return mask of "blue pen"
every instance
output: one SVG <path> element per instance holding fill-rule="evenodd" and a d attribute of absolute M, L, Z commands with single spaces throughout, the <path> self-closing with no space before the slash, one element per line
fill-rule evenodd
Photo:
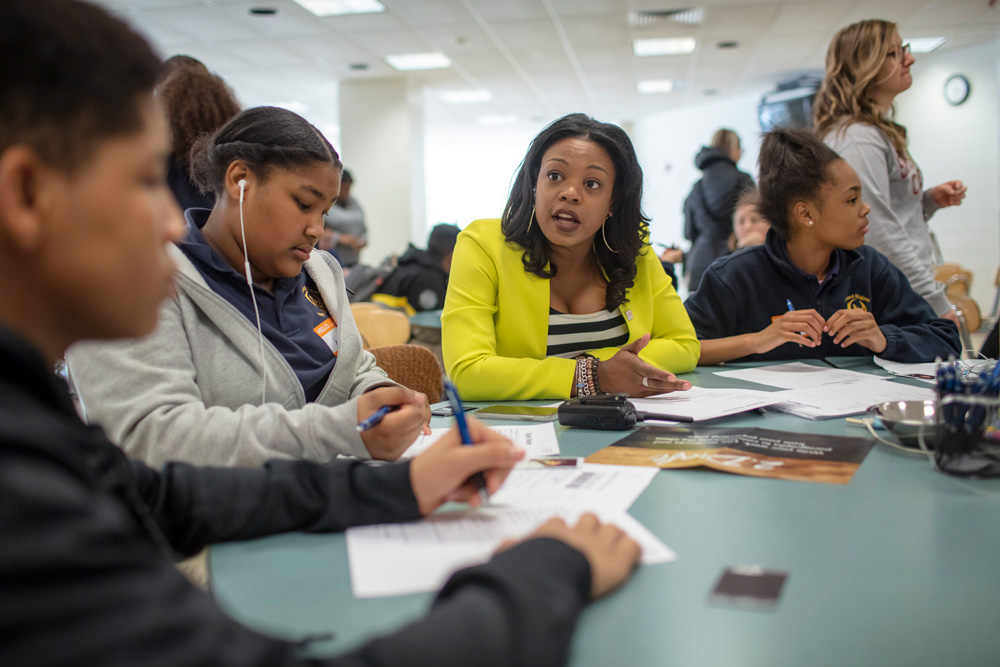
<path fill-rule="evenodd" d="M 383 406 L 367 418 L 357 425 L 356 430 L 359 432 L 364 432 L 378 425 L 387 414 L 399 408 L 399 406 Z"/>
<path fill-rule="evenodd" d="M 444 392 L 454 413 L 460 436 L 463 446 L 474 446 L 465 416 L 465 411 L 463 407 L 456 388 L 449 379 L 444 378 L 443 383 Z M 489 505 L 489 494 L 484 476 L 481 472 L 477 472 L 472 477 L 484 505 Z"/>
<path fill-rule="evenodd" d="M 789 312 L 793 312 L 795 309 L 790 299 L 786 299 L 786 304 Z M 796 332 L 800 335 L 804 335 L 804 333 L 802 332 Z M 798 347 L 802 347 L 801 343 Z"/>

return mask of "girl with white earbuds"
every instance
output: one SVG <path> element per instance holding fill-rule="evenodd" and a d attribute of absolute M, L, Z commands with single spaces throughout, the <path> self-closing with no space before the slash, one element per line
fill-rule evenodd
<path fill-rule="evenodd" d="M 187 235 L 168 250 L 179 267 L 175 296 L 161 307 L 158 327 L 152 335 L 139 341 L 79 344 L 67 355 L 74 380 L 89 417 L 133 455 L 157 465 L 171 459 L 205 465 L 256 465 L 276 456 L 325 460 L 340 454 L 393 461 L 417 437 L 430 418 L 426 396 L 393 384 L 364 348 L 350 309 L 339 264 L 328 253 L 313 249 L 323 229 L 323 214 L 338 196 L 342 166 L 335 150 L 316 128 L 299 116 L 285 109 L 263 107 L 245 110 L 212 135 L 201 138 L 192 149 L 192 177 L 204 190 L 216 193 L 215 208 L 186 210 Z M 373 428 L 359 434 L 355 426 L 383 406 L 399 407 Z"/>

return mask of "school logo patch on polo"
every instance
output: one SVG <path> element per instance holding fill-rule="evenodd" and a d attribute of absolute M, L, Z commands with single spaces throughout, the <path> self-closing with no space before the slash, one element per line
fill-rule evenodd
<path fill-rule="evenodd" d="M 846 309 L 858 309 L 868 312 L 870 309 L 871 298 L 857 294 L 852 294 L 845 298 Z"/>

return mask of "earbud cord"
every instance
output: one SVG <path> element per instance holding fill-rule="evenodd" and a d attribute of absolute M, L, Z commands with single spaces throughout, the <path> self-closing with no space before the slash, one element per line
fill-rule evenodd
<path fill-rule="evenodd" d="M 246 278 L 249 289 L 256 318 L 256 322 L 258 334 L 260 363 L 262 375 L 261 395 L 262 393 L 261 405 L 265 404 L 266 400 L 266 386 L 267 372 L 264 360 L 264 354 L 262 330 L 260 317 L 252 281 L 251 274 L 250 265 L 248 257 L 243 215 L 243 209 L 244 185 L 240 191 L 240 213 L 241 233 L 245 260 L 244 265 Z"/>

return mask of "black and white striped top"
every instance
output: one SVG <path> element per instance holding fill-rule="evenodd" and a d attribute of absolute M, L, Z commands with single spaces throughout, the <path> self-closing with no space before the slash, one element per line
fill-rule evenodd
<path fill-rule="evenodd" d="M 604 310 L 586 314 L 569 314 L 561 313 L 550 307 L 546 355 L 570 358 L 578 356 L 586 351 L 606 347 L 620 347 L 628 342 L 629 334 L 625 319 L 618 310 L 611 312 Z"/>

